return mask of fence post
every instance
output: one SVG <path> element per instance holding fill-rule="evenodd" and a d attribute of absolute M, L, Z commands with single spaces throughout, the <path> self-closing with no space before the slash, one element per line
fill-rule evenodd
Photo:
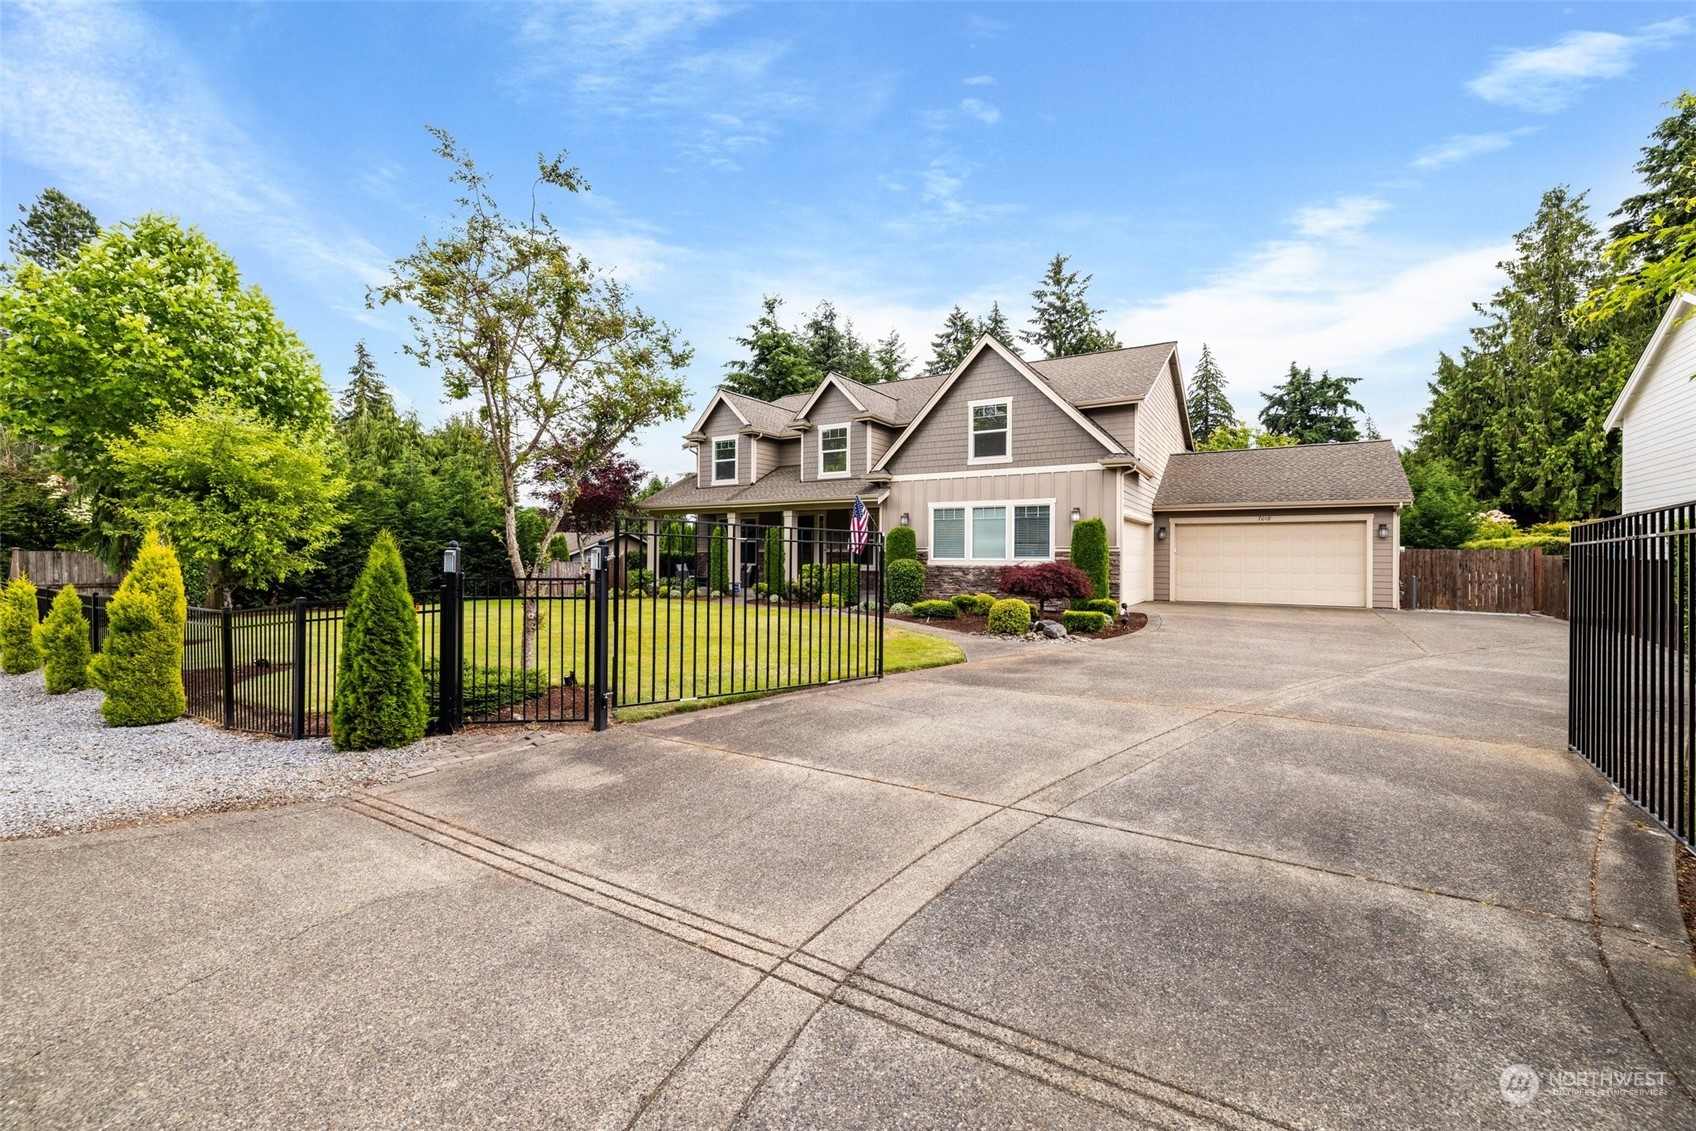
<path fill-rule="evenodd" d="M 444 553 L 443 566 L 443 594 L 439 614 L 437 650 L 438 699 L 438 726 L 442 733 L 453 734 L 463 725 L 463 578 L 458 541 L 449 541 Z"/>
<path fill-rule="evenodd" d="M 235 724 L 235 678 L 233 627 L 233 610 L 227 603 L 221 610 L 221 642 L 223 701 L 223 720 L 226 729 L 233 729 Z"/>
<path fill-rule="evenodd" d="M 594 642 L 592 684 L 593 706 L 593 729 L 600 732 L 609 728 L 610 720 L 608 613 L 609 607 L 610 546 L 607 540 L 602 539 L 597 546 L 592 580 L 594 595 Z"/>
<path fill-rule="evenodd" d="M 91 654 L 100 652 L 103 643 L 101 633 L 102 595 L 94 592 L 90 597 L 90 610 L 89 625 Z"/>
<path fill-rule="evenodd" d="M 307 647 L 307 598 L 296 598 L 294 609 L 292 703 L 292 737 L 297 740 L 305 738 Z"/>

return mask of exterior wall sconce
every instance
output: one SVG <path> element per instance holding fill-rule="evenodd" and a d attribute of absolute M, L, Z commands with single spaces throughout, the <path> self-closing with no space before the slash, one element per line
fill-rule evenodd
<path fill-rule="evenodd" d="M 1384 523 L 1380 523 L 1377 527 L 1377 537 L 1380 539 L 1387 539 L 1390 535 L 1390 528 L 1388 524 Z"/>
<path fill-rule="evenodd" d="M 443 573 L 448 574 L 456 574 L 460 572 L 460 548 L 457 541 L 450 541 L 445 549 L 443 559 Z"/>
<path fill-rule="evenodd" d="M 1070 517 L 1071 522 L 1076 523 L 1082 519 L 1081 508 L 1075 505 L 1071 510 Z"/>
<path fill-rule="evenodd" d="M 910 514 L 907 512 L 902 512 L 899 519 L 899 525 L 906 526 L 910 525 Z"/>
<path fill-rule="evenodd" d="M 1168 532 L 1166 526 L 1161 526 L 1156 529 L 1156 541 L 1165 541 L 1168 536 Z"/>

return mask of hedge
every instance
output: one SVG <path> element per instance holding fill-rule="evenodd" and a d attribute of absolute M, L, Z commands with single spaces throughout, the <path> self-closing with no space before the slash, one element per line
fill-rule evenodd
<path fill-rule="evenodd" d="M 1088 611 L 1099 612 L 1107 615 L 1111 618 L 1116 618 L 1120 612 L 1119 603 L 1111 599 L 1092 598 L 1075 600 L 1071 603 L 1071 608 L 1075 611 Z"/>
<path fill-rule="evenodd" d="M 914 616 L 930 619 L 953 619 L 958 615 L 955 607 L 950 601 L 940 600 L 925 600 L 913 604 L 912 612 Z"/>
<path fill-rule="evenodd" d="M 1107 530 L 1105 524 L 1100 518 L 1089 518 L 1073 525 L 1070 548 L 1070 562 L 1090 578 L 1094 588 L 1093 597 L 1099 599 L 1109 598 L 1110 574 Z"/>
<path fill-rule="evenodd" d="M 1111 623 L 1111 618 L 1106 614 L 1098 612 L 1070 610 L 1062 613 L 1061 622 L 1068 632 L 1088 633 L 1101 631 Z"/>
<path fill-rule="evenodd" d="M 332 742 L 337 750 L 362 750 L 410 745 L 423 737 L 429 719 L 421 663 L 417 618 L 399 549 L 392 535 L 385 529 L 376 538 L 346 608 L 330 726 Z"/>
<path fill-rule="evenodd" d="M 1024 635 L 1030 631 L 1031 620 L 1030 607 L 1024 600 L 1016 598 L 1008 598 L 994 602 L 988 616 L 988 631 L 993 634 L 1008 635 Z"/>
<path fill-rule="evenodd" d="M 36 586 L 26 577 L 21 575 L 6 585 L 0 611 L 0 668 L 8 674 L 23 674 L 42 667 L 43 659 L 37 638 L 38 606 Z"/>
<path fill-rule="evenodd" d="M 910 526 L 898 525 L 888 532 L 885 543 L 885 551 L 886 563 L 892 563 L 903 560 L 917 560 L 916 537 L 915 531 Z"/>
<path fill-rule="evenodd" d="M 886 565 L 885 588 L 886 599 L 892 603 L 911 604 L 920 600 L 924 591 L 927 567 L 916 559 L 895 559 Z"/>
<path fill-rule="evenodd" d="M 67 583 L 55 597 L 48 616 L 40 628 L 39 637 L 44 660 L 46 690 L 50 694 L 58 694 L 87 688 L 90 684 L 89 669 L 91 658 L 88 623 L 82 611 L 81 601 L 73 587 Z"/>
<path fill-rule="evenodd" d="M 772 527 L 767 530 L 765 537 L 763 571 L 766 592 L 782 597 L 787 591 L 787 580 L 784 531 L 782 527 Z"/>

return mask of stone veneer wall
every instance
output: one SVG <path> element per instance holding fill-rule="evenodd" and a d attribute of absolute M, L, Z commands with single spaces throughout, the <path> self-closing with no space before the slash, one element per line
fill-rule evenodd
<path fill-rule="evenodd" d="M 947 599 L 959 593 L 989 593 L 998 597 L 1006 596 L 997 589 L 1001 573 L 1005 566 L 996 565 L 974 566 L 932 566 L 926 561 L 927 569 L 923 599 Z M 1109 588 L 1115 599 L 1121 591 L 1120 552 L 1118 548 L 1109 548 Z M 1061 551 L 1056 554 L 1056 560 L 1069 560 L 1069 551 Z M 920 552 L 920 560 L 927 560 L 928 553 Z"/>

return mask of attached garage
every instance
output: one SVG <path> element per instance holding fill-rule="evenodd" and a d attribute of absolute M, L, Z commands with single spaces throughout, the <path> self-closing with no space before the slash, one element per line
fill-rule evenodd
<path fill-rule="evenodd" d="M 1155 600 L 1392 609 L 1399 603 L 1399 512 L 1412 498 L 1397 453 L 1387 440 L 1356 443 L 1177 454 L 1168 459 L 1154 502 L 1153 596 Z"/>

